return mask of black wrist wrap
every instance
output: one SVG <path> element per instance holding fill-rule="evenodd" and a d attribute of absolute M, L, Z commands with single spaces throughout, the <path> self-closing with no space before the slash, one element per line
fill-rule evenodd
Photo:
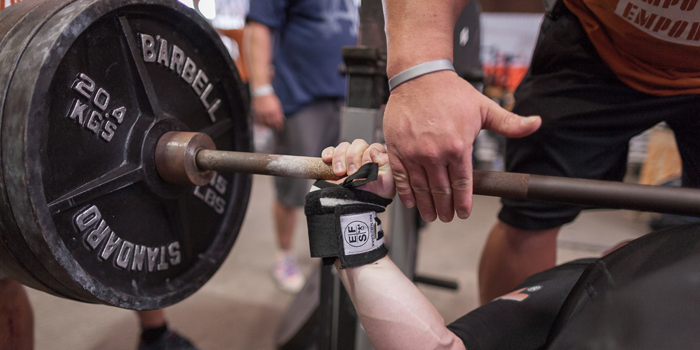
<path fill-rule="evenodd" d="M 324 264 L 332 264 L 336 257 L 340 260 L 341 268 L 362 266 L 378 260 L 386 255 L 388 251 L 384 244 L 384 233 L 381 227 L 381 222 L 376 214 L 385 211 L 386 206 L 390 204 L 393 200 L 383 198 L 370 192 L 355 189 L 359 186 L 377 179 L 378 167 L 377 163 L 368 163 L 361 167 L 356 173 L 349 177 L 340 185 L 334 184 L 321 180 L 315 182 L 306 198 L 305 212 L 307 220 L 311 256 L 324 258 Z"/>

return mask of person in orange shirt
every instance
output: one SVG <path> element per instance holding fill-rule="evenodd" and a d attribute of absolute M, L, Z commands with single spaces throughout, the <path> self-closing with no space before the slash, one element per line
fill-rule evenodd
<path fill-rule="evenodd" d="M 700 62 L 700 7 L 697 0 L 562 0 L 546 12 L 529 71 L 515 93 L 516 104 L 512 113 L 503 110 L 460 79 L 444 62 L 452 57 L 451 36 L 455 20 L 468 0 L 441 1 L 419 0 L 414 1 L 384 0 L 388 43 L 387 71 L 392 90 L 383 120 L 390 161 L 400 198 L 407 207 L 417 206 L 426 221 L 452 221 L 455 211 L 462 220 L 470 215 L 472 200 L 472 143 L 481 128 L 491 129 L 509 137 L 506 153 L 506 170 L 512 172 L 619 181 L 625 174 L 629 139 L 663 120 L 674 130 L 683 162 L 683 186 L 700 187 Z M 509 291 L 528 276 L 554 266 L 556 259 L 556 239 L 561 226 L 574 220 L 583 208 L 551 203 L 503 199 L 503 207 L 485 245 L 479 268 L 480 302 L 485 303 Z"/>

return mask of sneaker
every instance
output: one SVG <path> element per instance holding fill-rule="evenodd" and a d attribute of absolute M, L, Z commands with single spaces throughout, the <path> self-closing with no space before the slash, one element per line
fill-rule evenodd
<path fill-rule="evenodd" d="M 159 340 L 155 342 L 150 344 L 146 344 L 142 341 L 139 343 L 138 350 L 200 350 L 191 343 L 191 342 L 174 331 L 168 330 Z"/>
<path fill-rule="evenodd" d="M 303 287 L 305 283 L 305 278 L 297 266 L 295 256 L 290 252 L 277 252 L 275 256 L 275 261 L 272 267 L 272 274 L 274 279 L 281 290 L 291 293 L 298 293 Z"/>

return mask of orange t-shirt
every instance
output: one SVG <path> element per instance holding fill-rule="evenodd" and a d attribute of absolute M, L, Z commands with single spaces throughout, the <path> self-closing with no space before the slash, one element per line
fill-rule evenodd
<path fill-rule="evenodd" d="M 690 94 L 700 94 L 700 7 L 699 0 L 564 0 L 567 6 L 579 19 L 601 57 L 622 81 L 634 89 L 647 93 L 663 96 Z"/>

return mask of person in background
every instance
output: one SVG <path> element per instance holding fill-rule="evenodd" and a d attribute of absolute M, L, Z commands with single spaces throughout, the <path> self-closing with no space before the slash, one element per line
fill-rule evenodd
<path fill-rule="evenodd" d="M 316 156 L 326 147 L 336 144 L 339 136 L 340 110 L 344 100 L 346 87 L 345 79 L 338 70 L 342 60 L 341 47 L 356 44 L 359 20 L 357 6 L 352 0 L 256 0 L 250 2 L 244 46 L 252 103 L 252 110 L 256 123 L 267 126 L 275 132 L 275 153 L 304 156 Z M 310 184 L 309 180 L 275 177 L 276 198 L 272 210 L 277 240 L 277 248 L 272 269 L 273 277 L 282 291 L 299 292 L 306 280 L 297 266 L 292 241 L 297 218 Z"/>

